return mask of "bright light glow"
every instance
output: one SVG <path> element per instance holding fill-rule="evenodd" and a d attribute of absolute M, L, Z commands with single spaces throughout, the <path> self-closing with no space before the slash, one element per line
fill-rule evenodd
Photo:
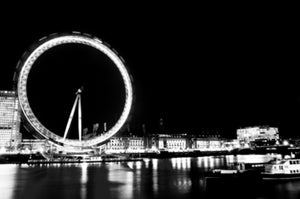
<path fill-rule="evenodd" d="M 283 145 L 288 146 L 289 144 L 290 143 L 286 140 L 284 140 L 283 143 Z"/>
<path fill-rule="evenodd" d="M 2 197 L 7 198 L 11 198 L 13 197 L 13 193 L 15 188 L 15 184 L 17 172 L 17 165 L 5 164 L 1 165 L 0 163 L 0 181 L 1 199 Z"/>
<path fill-rule="evenodd" d="M 183 158 L 172 158 L 171 161 L 172 167 L 173 169 L 182 170 L 186 170 L 191 168 L 191 158 L 185 158 L 181 157 Z"/>
<path fill-rule="evenodd" d="M 203 158 L 204 162 L 204 168 L 209 168 L 208 164 L 208 160 L 209 161 L 207 157 L 205 157 Z"/>
<path fill-rule="evenodd" d="M 239 162 L 248 163 L 264 163 L 269 161 L 273 159 L 275 158 L 273 157 L 280 158 L 280 155 L 276 154 L 277 155 L 271 155 L 257 154 L 254 154 L 250 155 L 238 155 L 237 154 L 236 159 L 228 160 L 230 161 L 226 160 L 231 163 L 233 162 L 237 162 L 241 163 Z"/>
<path fill-rule="evenodd" d="M 152 164 L 153 170 L 157 170 L 158 168 L 158 159 L 152 159 Z"/>
<path fill-rule="evenodd" d="M 87 173 L 88 163 L 81 163 L 81 169 L 82 167 L 81 176 L 81 184 L 83 184 L 87 183 L 88 179 Z"/>
<path fill-rule="evenodd" d="M 153 187 L 153 191 L 156 195 L 158 192 L 158 169 L 157 171 L 158 167 L 158 160 L 156 159 L 152 159 L 152 169 L 153 171 L 152 175 Z"/>
<path fill-rule="evenodd" d="M 127 165 L 130 169 L 134 169 L 133 164 L 133 162 L 127 162 Z"/>
<path fill-rule="evenodd" d="M 141 169 L 142 167 L 142 162 L 135 162 L 136 164 L 136 169 Z"/>
<path fill-rule="evenodd" d="M 82 170 L 81 171 L 81 198 L 84 199 L 85 199 L 87 194 L 87 190 L 86 186 L 88 179 L 87 168 L 88 170 L 88 163 L 82 163 L 81 166 Z"/>
<path fill-rule="evenodd" d="M 172 158 L 171 161 L 172 167 L 173 169 L 177 169 L 177 163 L 176 158 Z"/>
<path fill-rule="evenodd" d="M 150 159 L 146 158 L 142 159 L 144 160 L 145 166 L 148 170 L 149 166 Z"/>
<path fill-rule="evenodd" d="M 56 34 L 54 38 L 47 39 L 43 39 L 41 44 L 33 50 L 25 60 L 20 65 L 21 69 L 19 74 L 17 90 L 21 108 L 26 118 L 29 123 L 36 131 L 38 133 L 47 139 L 52 139 L 62 144 L 70 146 L 81 147 L 79 146 L 87 147 L 91 147 L 101 143 L 110 138 L 119 131 L 126 121 L 130 113 L 133 98 L 133 94 L 131 81 L 129 73 L 128 73 L 124 64 L 120 57 L 111 49 L 100 40 L 96 38 L 84 35 L 75 34 L 60 36 Z M 56 46 L 69 43 L 82 44 L 92 47 L 98 50 L 103 53 L 110 58 L 119 70 L 123 79 L 125 87 L 125 102 L 124 106 L 123 111 L 120 117 L 113 127 L 104 134 L 100 136 L 81 141 L 78 140 L 64 139 L 47 129 L 36 117 L 32 110 L 28 101 L 27 92 L 27 82 L 28 76 L 33 65 L 38 58 L 46 51 Z"/>

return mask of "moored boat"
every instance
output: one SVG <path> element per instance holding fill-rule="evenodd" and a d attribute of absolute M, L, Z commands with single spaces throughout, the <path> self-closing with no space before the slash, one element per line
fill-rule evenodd
<path fill-rule="evenodd" d="M 236 164 L 223 169 L 214 169 L 207 173 L 206 177 L 211 178 L 234 179 L 257 179 L 260 173 L 261 172 L 257 169 L 250 168 L 248 164 L 247 166 L 245 163 L 238 163 Z"/>
<path fill-rule="evenodd" d="M 265 180 L 287 180 L 300 179 L 300 159 L 294 159 L 290 158 L 292 159 L 284 159 L 271 161 L 269 164 L 265 165 L 265 167 L 264 172 L 261 173 L 262 179 Z"/>

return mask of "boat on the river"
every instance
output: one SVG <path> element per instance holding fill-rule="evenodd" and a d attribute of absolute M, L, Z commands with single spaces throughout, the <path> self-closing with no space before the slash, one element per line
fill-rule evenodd
<path fill-rule="evenodd" d="M 207 173 L 206 176 L 208 178 L 227 179 L 255 179 L 259 178 L 261 163 L 256 165 L 257 164 L 250 164 L 240 163 L 236 163 L 225 168 L 219 169 L 214 169 Z"/>
<path fill-rule="evenodd" d="M 263 180 L 287 180 L 300 179 L 300 159 L 290 158 L 288 159 L 284 159 L 271 161 L 269 164 L 265 165 L 264 173 L 263 171 L 261 174 L 261 176 Z"/>

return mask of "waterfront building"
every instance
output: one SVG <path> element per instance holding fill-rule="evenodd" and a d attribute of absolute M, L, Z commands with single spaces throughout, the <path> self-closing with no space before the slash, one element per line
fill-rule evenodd
<path fill-rule="evenodd" d="M 43 152 L 49 150 L 50 150 L 50 145 L 49 147 L 45 139 L 23 139 L 21 143 L 21 152 L 24 153 L 32 153 Z M 53 150 L 52 151 L 53 153 Z"/>
<path fill-rule="evenodd" d="M 223 150 L 224 148 L 224 140 L 219 138 L 208 137 L 206 138 L 197 138 L 195 139 L 196 147 L 195 149 L 202 151 L 214 151 Z"/>
<path fill-rule="evenodd" d="M 105 152 L 108 153 L 119 153 L 132 152 L 132 153 L 136 152 L 136 153 L 140 152 L 144 152 L 145 150 L 144 142 L 144 138 L 142 137 L 130 136 L 132 137 L 112 137 L 105 145 Z"/>
<path fill-rule="evenodd" d="M 19 104 L 18 99 L 15 92 L 13 91 L 0 91 L 0 146 L 1 150 L 6 150 L 12 151 L 10 150 L 15 150 L 20 143 L 21 143 L 22 136 L 20 132 L 20 124 L 21 118 L 20 113 L 21 113 Z"/>
<path fill-rule="evenodd" d="M 184 138 L 178 138 L 170 137 L 168 138 L 163 138 L 159 139 L 159 149 L 178 150 L 185 150 L 186 148 L 186 139 Z"/>
<path fill-rule="evenodd" d="M 168 150 L 172 151 L 172 150 L 176 151 L 181 150 L 185 150 L 187 147 L 187 140 L 186 135 L 182 134 L 161 134 L 157 135 L 158 149 L 161 150 Z"/>
<path fill-rule="evenodd" d="M 106 143 L 105 148 L 105 152 L 108 153 L 124 153 L 126 149 L 126 146 L 128 142 L 128 140 L 122 137 L 113 137 L 109 140 L 110 141 Z"/>
<path fill-rule="evenodd" d="M 128 138 L 129 140 L 129 142 L 127 150 L 132 151 L 134 151 L 139 152 L 144 151 L 145 147 L 144 146 L 144 138 L 142 137 L 132 137 Z"/>
<path fill-rule="evenodd" d="M 269 142 L 277 142 L 279 139 L 279 135 L 278 128 L 266 126 L 259 126 L 255 127 L 250 127 L 237 129 L 237 138 L 239 142 L 242 147 L 249 146 L 262 141 Z"/>
<path fill-rule="evenodd" d="M 229 140 L 224 140 L 222 147 L 224 150 L 228 150 L 228 151 L 238 148 L 240 148 L 240 145 L 238 140 L 236 139 L 227 139 Z"/>

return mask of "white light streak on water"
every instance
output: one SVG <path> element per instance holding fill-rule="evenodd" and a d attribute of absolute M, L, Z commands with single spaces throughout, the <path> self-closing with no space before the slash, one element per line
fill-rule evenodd
<path fill-rule="evenodd" d="M 157 194 L 158 192 L 158 170 L 157 172 L 158 166 L 158 160 L 156 159 L 152 159 L 153 175 L 152 173 L 153 186 L 153 190 L 154 194 Z"/>
<path fill-rule="evenodd" d="M 204 159 L 204 167 L 207 168 L 208 168 L 209 164 L 208 166 L 208 158 L 206 157 L 202 158 Z"/>
<path fill-rule="evenodd" d="M 141 187 L 141 180 L 142 176 L 141 172 L 143 163 L 139 161 L 134 163 L 136 164 L 136 169 L 134 173 L 135 185 L 134 185 L 138 193 L 139 191 L 140 193 Z"/>
<path fill-rule="evenodd" d="M 140 161 L 136 162 L 135 161 L 136 169 L 141 169 L 142 167 L 142 162 L 138 162 Z"/>
<path fill-rule="evenodd" d="M 88 169 L 88 163 L 82 163 L 81 166 L 81 192 L 80 190 L 81 195 L 81 199 L 86 199 L 87 192 L 86 188 L 87 190 L 86 186 L 88 179 L 87 171 Z"/>
<path fill-rule="evenodd" d="M 149 163 L 151 160 L 147 158 L 144 158 L 145 166 L 148 170 L 149 167 Z"/>
<path fill-rule="evenodd" d="M 176 158 L 173 158 L 171 159 L 172 169 L 177 169 L 177 167 Z"/>
<path fill-rule="evenodd" d="M 273 159 L 274 158 L 279 158 L 282 156 L 280 155 L 275 156 L 273 155 L 266 155 L 255 154 L 251 155 L 239 155 L 235 156 L 237 157 L 237 162 L 252 163 L 262 163 L 267 162 Z"/>
<path fill-rule="evenodd" d="M 158 168 L 158 159 L 154 159 L 152 160 L 153 170 L 157 170 Z"/>
<path fill-rule="evenodd" d="M 112 192 L 113 196 L 115 193 L 117 196 L 117 198 L 128 199 L 129 199 L 133 198 L 133 194 L 134 186 L 133 187 L 134 179 L 134 172 L 132 171 L 124 170 L 122 166 L 117 164 L 115 168 L 113 165 L 110 165 L 108 175 L 108 179 L 111 183 L 115 183 L 120 185 L 121 186 L 116 186 L 113 190 L 112 188 Z"/>

